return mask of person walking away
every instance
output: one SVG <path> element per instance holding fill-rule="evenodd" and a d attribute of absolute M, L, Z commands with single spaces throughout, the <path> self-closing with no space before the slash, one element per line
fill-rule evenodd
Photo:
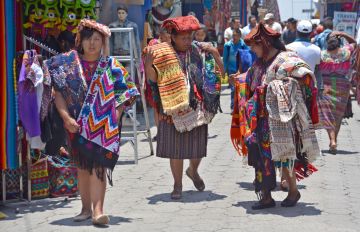
<path fill-rule="evenodd" d="M 322 23 L 323 31 L 315 37 L 313 43 L 317 46 L 322 50 L 326 50 L 327 48 L 327 39 L 329 35 L 333 30 L 333 21 L 331 17 L 326 17 Z"/>
<path fill-rule="evenodd" d="M 338 32 L 334 31 L 329 34 L 326 41 L 327 49 L 321 52 L 321 61 L 319 68 L 323 79 L 324 87 L 323 93 L 319 100 L 320 114 L 321 121 L 323 128 L 327 130 L 330 142 L 329 147 L 329 152 L 336 155 L 337 149 L 337 138 L 346 109 L 349 98 L 351 85 L 349 78 L 350 66 L 350 61 L 352 53 L 356 47 L 355 40 L 350 36 L 343 32 Z M 342 47 L 340 38 L 343 38 L 347 40 L 349 44 Z"/>

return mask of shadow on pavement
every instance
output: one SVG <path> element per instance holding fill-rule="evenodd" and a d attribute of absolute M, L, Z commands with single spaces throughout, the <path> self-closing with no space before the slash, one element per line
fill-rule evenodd
<path fill-rule="evenodd" d="M 208 136 L 208 139 L 213 139 L 218 137 L 218 135 L 214 134 L 216 135 Z"/>
<path fill-rule="evenodd" d="M 29 203 L 30 202 L 23 202 L 19 203 L 11 204 L 1 209 L 4 213 L 6 213 L 8 217 L 3 220 L 15 220 L 21 218 L 26 214 L 33 213 L 49 211 L 51 211 L 55 210 L 59 208 L 69 208 L 67 205 L 72 201 L 70 200 L 75 200 L 78 198 L 67 198 L 56 199 L 52 199 L 51 198 L 47 199 L 35 200 Z"/>
<path fill-rule="evenodd" d="M 254 186 L 252 182 L 238 182 L 239 187 L 249 191 L 255 191 Z M 279 186 L 280 186 L 280 183 L 277 183 L 277 187 L 272 191 L 282 191 Z M 304 185 L 297 185 L 298 189 L 306 189 L 306 186 Z"/>
<path fill-rule="evenodd" d="M 233 205 L 233 206 L 238 207 L 242 207 L 247 210 L 246 211 L 247 214 L 259 215 L 264 214 L 270 214 L 277 215 L 285 217 L 309 216 L 312 216 L 321 215 L 322 211 L 318 209 L 313 206 L 314 204 L 312 203 L 300 202 L 294 207 L 289 208 L 285 208 L 280 206 L 280 202 L 276 202 L 276 207 L 262 210 L 252 210 L 251 207 L 255 202 L 256 201 L 243 201 Z"/>
<path fill-rule="evenodd" d="M 54 222 L 50 222 L 51 225 L 71 226 L 87 226 L 92 225 L 92 223 L 91 219 L 81 222 L 75 222 L 73 221 L 73 217 L 68 217 L 70 218 L 65 218 L 53 221 Z M 109 225 L 118 225 L 122 223 L 131 223 L 133 219 L 129 218 L 126 218 L 118 216 L 111 216 L 110 214 L 109 219 L 110 217 L 110 221 Z M 96 226 L 99 228 L 106 228 L 109 226 Z"/>
<path fill-rule="evenodd" d="M 360 152 L 353 151 L 337 150 L 336 155 L 348 155 L 357 154 Z M 324 154 L 333 155 L 335 154 L 332 154 L 328 151 L 330 150 L 321 150 L 321 152 Z"/>
<path fill-rule="evenodd" d="M 202 191 L 204 192 L 195 191 L 189 190 L 191 191 L 183 191 L 181 200 L 172 200 L 170 197 L 170 193 L 166 193 L 158 194 L 148 198 L 149 202 L 148 204 L 156 204 L 159 202 L 176 202 L 176 201 L 184 203 L 190 203 L 205 202 L 212 201 L 221 200 L 227 197 L 227 196 L 214 193 L 211 191 Z"/>

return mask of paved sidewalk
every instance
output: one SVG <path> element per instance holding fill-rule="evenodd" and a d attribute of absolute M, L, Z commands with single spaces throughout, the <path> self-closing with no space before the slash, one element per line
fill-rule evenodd
<path fill-rule="evenodd" d="M 319 171 L 307 179 L 300 182 L 299 186 L 302 197 L 296 208 L 280 208 L 280 201 L 286 197 L 286 193 L 278 190 L 273 196 L 277 204 L 276 208 L 259 211 L 251 211 L 251 205 L 257 200 L 252 184 L 254 170 L 243 163 L 242 159 L 236 154 L 229 137 L 229 130 L 231 118 L 229 111 L 229 98 L 230 92 L 227 88 L 223 93 L 222 102 L 223 114 L 218 114 L 209 128 L 208 157 L 203 160 L 199 171 L 206 184 L 206 191 L 197 192 L 188 178 L 184 174 L 183 187 L 184 192 L 182 201 L 171 201 L 169 193 L 172 189 L 172 178 L 168 160 L 149 156 L 149 148 L 145 141 L 140 142 L 139 151 L 141 159 L 138 165 L 132 164 L 132 147 L 128 144 L 122 145 L 121 158 L 113 174 L 114 186 L 107 189 L 105 209 L 111 217 L 110 227 L 104 230 L 121 231 L 155 231 L 159 232 L 176 231 L 281 231 L 360 231 L 360 108 L 353 102 L 355 118 L 345 120 L 339 135 L 339 155 L 331 155 L 325 152 L 329 143 L 326 131 L 318 131 L 318 137 L 323 154 L 315 163 Z M 0 205 L 0 210 L 8 214 L 10 218 L 0 221 L 0 231 L 96 231 L 101 229 L 92 226 L 90 221 L 75 224 L 71 219 L 80 211 L 81 203 L 78 197 L 64 202 L 64 198 L 37 200 L 30 203 L 9 204 L 5 207 Z M 17 214 L 13 213 L 17 207 L 21 211 Z"/>

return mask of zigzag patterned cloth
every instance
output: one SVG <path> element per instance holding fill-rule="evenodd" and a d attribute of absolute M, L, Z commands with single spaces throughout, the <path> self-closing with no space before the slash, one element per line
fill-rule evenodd
<path fill-rule="evenodd" d="M 171 45 L 167 43 L 160 43 L 152 46 L 152 50 L 154 51 L 155 59 L 153 63 L 158 74 L 158 78 L 157 82 L 158 86 L 163 109 L 164 113 L 168 115 L 176 115 L 179 111 L 189 109 L 189 87 L 186 81 L 186 76 L 181 67 L 175 51 Z"/>
<path fill-rule="evenodd" d="M 108 57 L 102 57 L 100 60 L 96 71 L 89 86 L 88 91 L 77 121 L 81 128 L 80 135 L 86 139 L 94 143 L 99 145 L 108 150 L 115 153 L 119 151 L 120 140 L 119 135 L 119 130 L 116 115 L 116 107 L 117 107 L 139 94 L 134 84 L 135 83 L 124 81 L 129 76 L 125 69 L 116 59 Z M 115 74 L 122 74 L 120 75 L 113 75 Z"/>

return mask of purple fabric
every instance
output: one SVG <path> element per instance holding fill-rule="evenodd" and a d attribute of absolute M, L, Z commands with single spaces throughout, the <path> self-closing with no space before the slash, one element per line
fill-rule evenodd
<path fill-rule="evenodd" d="M 40 125 L 40 121 L 38 109 L 37 96 L 36 89 L 30 80 L 26 78 L 26 67 L 30 67 L 32 63 L 31 51 L 26 51 L 23 58 L 22 67 L 20 73 L 18 88 L 18 93 L 19 117 L 27 133 L 32 137 L 40 136 L 41 132 Z"/>

